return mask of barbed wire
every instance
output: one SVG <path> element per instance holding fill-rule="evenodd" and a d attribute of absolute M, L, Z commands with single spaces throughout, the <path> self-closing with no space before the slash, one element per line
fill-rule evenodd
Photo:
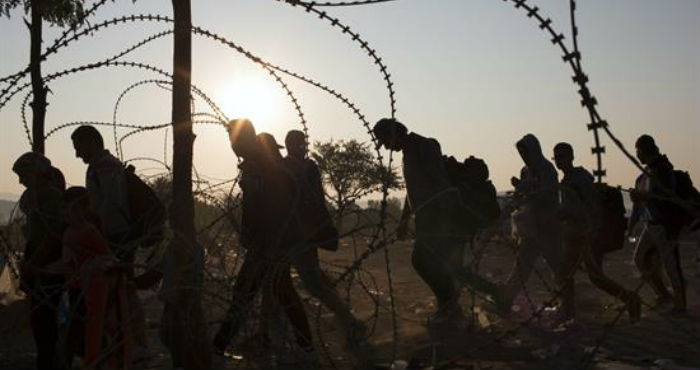
<path fill-rule="evenodd" d="M 392 2 L 397 0 L 365 0 L 353 1 L 331 2 L 318 2 L 312 1 L 308 2 L 304 1 L 289 0 L 289 1 L 303 6 L 318 7 L 341 7 L 363 5 L 371 5 L 381 3 Z"/>

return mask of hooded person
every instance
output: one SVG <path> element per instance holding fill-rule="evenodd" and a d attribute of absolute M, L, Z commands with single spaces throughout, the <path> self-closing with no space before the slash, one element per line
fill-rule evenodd
<path fill-rule="evenodd" d="M 40 153 L 28 152 L 19 157 L 11 168 L 19 176 L 19 182 L 26 188 L 19 201 L 20 210 L 24 213 L 26 222 L 21 227 L 26 243 L 20 267 L 21 288 L 28 294 L 31 309 L 30 322 L 37 350 L 36 364 L 39 369 L 59 368 L 57 352 L 58 334 L 57 311 L 62 290 L 63 279 L 61 275 L 48 273 L 45 267 L 61 258 L 61 241 L 63 229 L 60 213 L 61 198 L 65 190 L 65 181 L 61 172 L 51 165 L 51 161 Z"/>
<path fill-rule="evenodd" d="M 508 309 L 516 296 L 524 288 L 531 274 L 538 256 L 542 256 L 546 261 L 559 285 L 564 283 L 563 257 L 560 232 L 557 219 L 558 203 L 558 177 L 555 167 L 544 156 L 538 139 L 533 134 L 527 134 L 516 143 L 516 147 L 525 165 L 521 170 L 519 178 L 515 177 L 511 178 L 511 182 L 515 189 L 515 195 L 520 201 L 519 207 L 511 214 L 514 236 L 518 245 L 517 257 L 512 270 L 505 284 L 501 303 L 504 309 Z"/>
<path fill-rule="evenodd" d="M 675 194 L 668 194 L 674 191 L 676 187 L 674 167 L 665 155 L 661 154 L 653 138 L 648 135 L 641 135 L 636 142 L 637 158 L 645 165 L 644 172 L 636 179 L 635 188 L 631 194 L 633 208 L 628 229 L 636 241 L 634 256 L 634 260 L 644 279 L 650 284 L 657 295 L 658 304 L 663 304 L 673 300 L 674 311 L 685 312 L 687 304 L 684 279 L 681 267 L 678 246 L 678 236 L 683 226 L 674 221 L 679 209 L 669 198 Z M 662 277 L 662 270 L 665 268 L 673 289 L 673 295 L 668 292 Z"/>

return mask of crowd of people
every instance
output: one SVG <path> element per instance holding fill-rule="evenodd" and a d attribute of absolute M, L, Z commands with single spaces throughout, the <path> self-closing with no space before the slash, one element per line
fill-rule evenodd
<path fill-rule="evenodd" d="M 465 245 L 476 232 L 501 214 L 485 163 L 471 156 L 462 163 L 444 155 L 437 141 L 410 131 L 395 119 L 380 119 L 372 129 L 379 145 L 403 153 L 403 173 L 407 195 L 398 234 L 405 234 L 408 219 L 415 218 L 412 266 L 434 295 L 438 305 L 430 320 L 430 326 L 464 331 L 467 325 L 459 300 L 464 283 L 487 296 L 503 314 L 508 314 L 516 298 L 523 293 L 538 257 L 542 256 L 552 272 L 564 320 L 576 320 L 574 272 L 583 266 L 593 284 L 625 304 L 631 320 L 639 321 L 642 308 L 638 290 L 627 289 L 604 273 L 604 255 L 630 242 L 635 245 L 634 260 L 643 278 L 658 295 L 658 304 L 680 313 L 687 309 L 685 286 L 678 253 L 678 239 L 682 229 L 697 227 L 697 193 L 684 172 L 675 170 L 650 136 L 642 135 L 636 142 L 637 157 L 645 167 L 630 193 L 634 206 L 629 222 L 625 219 L 620 190 L 596 182 L 587 170 L 574 164 L 574 149 L 566 142 L 553 147 L 553 164 L 547 159 L 536 136 L 527 134 L 514 145 L 525 165 L 513 179 L 515 210 L 509 215 L 518 254 L 506 282 L 491 282 L 469 270 L 463 263 Z M 71 136 L 76 156 L 88 165 L 84 187 L 67 187 L 62 173 L 45 156 L 32 152 L 23 154 L 12 167 L 26 189 L 18 203 L 27 220 L 23 228 L 26 246 L 20 266 L 21 286 L 30 301 L 30 319 L 37 350 L 37 369 L 70 368 L 74 358 L 80 357 L 84 368 L 127 368 L 147 354 L 144 314 L 136 291 L 155 286 L 163 274 L 156 269 L 137 276 L 134 269 L 136 248 L 157 242 L 163 226 L 157 221 L 145 228 L 136 218 L 133 190 L 139 178 L 105 148 L 101 134 L 92 126 L 79 126 Z M 214 352 L 225 355 L 252 313 L 257 296 L 261 298 L 260 340 L 273 354 L 285 347 L 277 335 L 285 319 L 293 329 L 299 362 L 306 368 L 319 368 L 319 360 L 304 305 L 292 281 L 290 269 L 295 268 L 304 288 L 333 313 L 346 338 L 346 349 L 364 367 L 369 367 L 375 351 L 366 339 L 366 328 L 335 290 L 332 281 L 319 265 L 318 249 L 337 250 L 340 236 L 326 205 L 322 176 L 316 163 L 309 158 L 307 139 L 302 131 L 289 130 L 282 148 L 269 133 L 257 133 L 251 122 L 241 118 L 227 124 L 231 148 L 240 161 L 241 214 L 239 242 L 246 255 L 233 283 L 230 305 L 212 341 Z M 68 297 L 70 326 L 65 340 L 59 341 L 58 319 L 62 297 Z M 663 282 L 663 270 L 671 282 L 671 293 Z M 160 209 L 154 219 L 163 218 Z M 286 157 L 279 151 L 286 146 Z"/>

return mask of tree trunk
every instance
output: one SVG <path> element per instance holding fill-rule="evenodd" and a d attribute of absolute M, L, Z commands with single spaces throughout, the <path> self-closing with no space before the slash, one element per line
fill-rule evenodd
<path fill-rule="evenodd" d="M 172 0 L 174 15 L 173 87 L 172 94 L 173 160 L 172 202 L 170 212 L 170 224 L 174 234 L 169 252 L 174 262 L 174 271 L 169 271 L 172 275 L 172 299 L 166 303 L 166 311 L 170 314 L 169 321 L 172 325 L 168 342 L 174 366 L 186 369 L 209 369 L 211 365 L 207 333 L 202 310 L 201 299 L 202 295 L 203 255 L 201 248 L 196 241 L 194 222 L 194 204 L 192 190 L 192 167 L 194 135 L 192 130 L 191 109 L 191 11 L 190 0 Z"/>
<path fill-rule="evenodd" d="M 47 102 L 46 104 L 46 98 L 47 90 L 43 83 L 41 71 L 42 24 L 42 13 L 41 15 L 42 0 L 33 0 L 31 3 L 31 24 L 29 25 L 30 31 L 30 70 L 33 95 L 33 100 L 31 104 L 32 110 L 32 150 L 43 154 L 45 152 L 44 139 L 44 126 Z"/>

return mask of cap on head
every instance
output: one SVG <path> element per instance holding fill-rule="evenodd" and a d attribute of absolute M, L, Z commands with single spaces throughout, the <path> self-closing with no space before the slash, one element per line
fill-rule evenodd
<path fill-rule="evenodd" d="M 283 146 L 279 145 L 276 141 L 275 137 L 271 134 L 265 132 L 259 133 L 256 138 L 256 139 L 261 146 L 266 149 L 279 149 L 284 148 Z"/>
<path fill-rule="evenodd" d="M 556 144 L 553 149 L 555 159 L 557 157 L 574 158 L 574 151 L 572 146 L 568 143 L 564 142 L 559 142 L 561 143 Z"/>
<path fill-rule="evenodd" d="M 51 164 L 50 160 L 43 155 L 39 153 L 35 152 L 27 152 L 22 155 L 17 159 L 13 165 L 12 169 L 16 174 L 20 175 L 27 175 L 45 173 L 51 168 Z"/>
<path fill-rule="evenodd" d="M 648 153 L 658 153 L 659 149 L 654 140 L 652 136 L 646 134 L 640 136 L 635 143 L 635 147 L 644 151 Z"/>
<path fill-rule="evenodd" d="M 71 135 L 71 138 L 74 142 L 85 143 L 93 145 L 97 145 L 98 148 L 104 148 L 104 141 L 102 136 L 96 128 L 90 125 L 82 125 L 75 129 Z"/>

